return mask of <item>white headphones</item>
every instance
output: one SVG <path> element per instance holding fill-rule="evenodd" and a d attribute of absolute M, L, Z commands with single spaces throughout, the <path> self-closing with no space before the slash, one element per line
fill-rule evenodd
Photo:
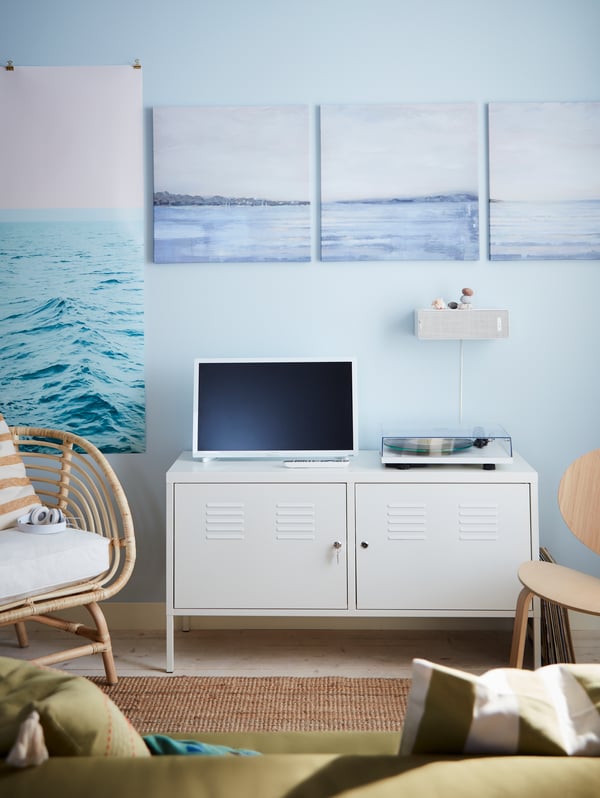
<path fill-rule="evenodd" d="M 65 521 L 64 513 L 58 508 L 50 508 L 43 505 L 35 508 L 30 512 L 27 522 L 34 525 L 58 524 Z"/>

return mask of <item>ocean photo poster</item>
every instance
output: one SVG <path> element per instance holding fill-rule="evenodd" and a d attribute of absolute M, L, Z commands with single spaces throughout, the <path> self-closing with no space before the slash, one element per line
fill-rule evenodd
<path fill-rule="evenodd" d="M 144 308 L 143 281 L 144 270 L 143 119 L 141 70 L 131 66 L 89 67 L 16 67 L 0 71 L 0 106 L 4 123 L 0 128 L 0 268 L 2 284 L 0 295 L 0 408 L 9 424 L 63 429 L 87 438 L 104 453 L 145 451 Z"/>
<path fill-rule="evenodd" d="M 303 262 L 311 259 L 311 224 L 309 152 L 309 106 L 276 106 L 155 107 L 153 114 L 154 187 L 154 261 L 158 263 L 202 262 Z"/>
<path fill-rule="evenodd" d="M 489 209 L 490 260 L 595 260 L 600 258 L 600 102 L 595 102 L 490 103 L 488 108 L 490 205 Z"/>
<path fill-rule="evenodd" d="M 321 107 L 321 260 L 326 261 L 385 260 L 476 260 L 479 256 L 478 113 L 475 103 L 422 104 L 325 105 Z"/>

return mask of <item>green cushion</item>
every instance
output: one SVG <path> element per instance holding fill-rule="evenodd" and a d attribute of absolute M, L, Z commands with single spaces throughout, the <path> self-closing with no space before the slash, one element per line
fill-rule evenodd
<path fill-rule="evenodd" d="M 400 732 L 318 731 L 280 731 L 276 732 L 254 731 L 222 732 L 204 732 L 200 729 L 192 733 L 172 733 L 171 736 L 177 739 L 191 738 L 210 744 L 232 746 L 238 748 L 252 749 L 264 754 L 333 754 L 356 755 L 397 755 L 400 738 Z"/>
<path fill-rule="evenodd" d="M 534 671 L 507 668 L 491 670 L 480 676 L 417 659 L 413 661 L 413 676 L 400 748 L 400 754 L 504 754 L 600 756 L 600 665 L 550 665 Z"/>
<path fill-rule="evenodd" d="M 0 656 L 0 756 L 6 756 L 15 741 L 21 723 L 34 708 L 39 714 L 49 756 L 133 756 L 149 756 L 149 752 L 142 738 L 108 696 L 94 684 L 85 678 L 38 666 L 29 662 Z"/>
<path fill-rule="evenodd" d="M 600 760 L 584 757 L 567 759 L 559 757 L 485 757 L 448 761 L 422 761 L 420 757 L 398 758 L 413 765 L 401 774 L 359 786 L 344 792 L 343 798 L 588 798 L 597 796 L 600 776 Z M 319 791 L 302 793 L 293 791 L 285 798 L 332 798 L 335 793 Z"/>

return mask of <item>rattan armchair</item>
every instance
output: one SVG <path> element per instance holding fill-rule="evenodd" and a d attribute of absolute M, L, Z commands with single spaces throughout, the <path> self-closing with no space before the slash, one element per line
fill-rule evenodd
<path fill-rule="evenodd" d="M 24 462 L 29 477 L 39 498 L 44 505 L 61 509 L 69 527 L 91 531 L 108 539 L 109 567 L 105 572 L 90 580 L 0 604 L 0 626 L 15 625 L 18 643 L 22 648 L 28 645 L 25 621 L 33 621 L 86 638 L 90 642 L 76 647 L 51 653 L 33 660 L 39 664 L 50 665 L 93 654 L 101 654 L 108 684 L 116 684 L 117 678 L 109 629 L 99 603 L 118 593 L 130 578 L 134 565 L 136 552 L 133 522 L 125 493 L 112 468 L 103 454 L 91 443 L 78 435 L 52 429 L 17 426 L 11 428 L 14 443 Z M 85 607 L 93 621 L 93 627 L 65 619 L 61 613 L 76 607 Z"/>

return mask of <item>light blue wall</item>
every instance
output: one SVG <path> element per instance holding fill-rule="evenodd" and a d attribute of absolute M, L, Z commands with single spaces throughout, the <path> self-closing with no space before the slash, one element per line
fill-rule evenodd
<path fill-rule="evenodd" d="M 359 363 L 360 432 L 362 448 L 378 448 L 381 433 L 410 422 L 456 423 L 458 411 L 458 342 L 419 342 L 412 333 L 413 309 L 428 306 L 434 297 L 457 298 L 463 286 L 473 286 L 478 306 L 510 309 L 510 340 L 464 344 L 464 419 L 502 423 L 512 435 L 516 449 L 540 472 L 542 540 L 560 560 L 600 575 L 600 561 L 566 534 L 555 501 L 559 477 L 572 458 L 600 445 L 598 344 L 599 262 L 490 263 L 484 256 L 476 263 L 362 263 L 154 265 L 151 260 L 151 109 L 157 105 L 306 103 L 313 108 L 329 102 L 479 102 L 483 134 L 485 103 L 492 101 L 600 101 L 599 0 L 242 0 L 18 0 L 0 0 L 0 65 L 11 59 L 18 65 L 94 65 L 142 62 L 146 129 L 147 201 L 146 327 L 147 453 L 113 458 L 131 500 L 140 543 L 135 577 L 120 600 L 161 601 L 164 597 L 164 472 L 180 451 L 191 447 L 192 360 L 196 356 L 356 355 Z M 483 191 L 486 173 L 483 148 L 480 157 Z"/>

